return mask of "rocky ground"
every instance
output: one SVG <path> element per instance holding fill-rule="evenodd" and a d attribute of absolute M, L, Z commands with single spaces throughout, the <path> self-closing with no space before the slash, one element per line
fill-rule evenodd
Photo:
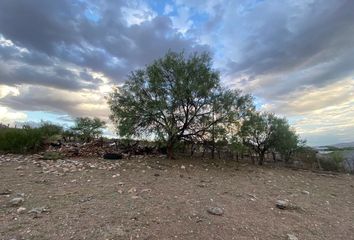
<path fill-rule="evenodd" d="M 0 157 L 0 239 L 8 240 L 35 239 L 171 239 L 354 239 L 354 175 L 319 173 L 281 168 L 260 167 L 232 162 L 213 163 L 200 160 L 168 160 L 161 157 L 140 157 L 115 161 L 109 161 L 95 158 L 87 159 L 80 158 L 52 161 L 39 160 L 39 155 L 25 156 L 5 155 Z"/>

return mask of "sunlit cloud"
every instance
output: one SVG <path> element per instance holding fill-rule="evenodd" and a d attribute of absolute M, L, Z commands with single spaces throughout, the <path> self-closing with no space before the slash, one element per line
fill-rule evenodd
<path fill-rule="evenodd" d="M 123 84 L 130 72 L 145 65 L 162 56 L 169 50 L 190 52 L 207 50 L 213 56 L 215 69 L 220 70 L 223 87 L 240 89 L 255 96 L 259 108 L 288 118 L 303 138 L 313 145 L 354 140 L 353 113 L 354 71 L 353 67 L 354 55 L 353 1 L 329 1 L 325 3 L 319 0 L 303 1 L 284 0 L 252 1 L 199 0 L 147 1 L 64 1 L 0 1 L 0 91 L 1 121 L 31 120 L 32 116 L 55 119 L 54 114 L 67 119 L 79 116 L 96 116 L 108 121 L 109 111 L 106 99 L 113 86 Z M 17 9 L 25 9 L 27 14 L 21 14 Z M 111 131 L 114 127 L 109 122 Z"/>

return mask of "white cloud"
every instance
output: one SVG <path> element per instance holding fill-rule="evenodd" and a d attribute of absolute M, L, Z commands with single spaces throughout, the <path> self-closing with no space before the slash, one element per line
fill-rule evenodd
<path fill-rule="evenodd" d="M 146 21 L 149 21 L 153 19 L 157 15 L 149 6 L 144 3 L 139 1 L 139 2 L 132 1 L 127 7 L 122 7 L 121 9 L 123 16 L 125 19 L 128 26 L 134 25 L 138 25 Z"/>
<path fill-rule="evenodd" d="M 27 115 L 25 113 L 18 111 L 14 111 L 6 107 L 2 106 L 0 106 L 0 123 L 13 125 L 16 122 L 20 121 L 24 121 L 27 119 Z"/>
<path fill-rule="evenodd" d="M 167 15 L 173 12 L 173 8 L 170 4 L 166 4 L 164 8 L 164 14 Z"/>

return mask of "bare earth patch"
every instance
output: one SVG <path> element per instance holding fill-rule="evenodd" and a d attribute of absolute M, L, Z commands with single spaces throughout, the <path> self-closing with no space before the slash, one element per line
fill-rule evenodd
<path fill-rule="evenodd" d="M 354 176 L 341 174 L 333 175 L 281 168 L 259 167 L 231 162 L 214 164 L 199 160 L 169 160 L 161 158 L 136 158 L 128 160 L 108 161 L 100 159 L 76 159 L 52 161 L 37 160 L 33 157 L 13 156 L 0 156 L 0 239 L 8 240 L 33 239 L 160 239 L 289 239 L 289 234 L 300 239 L 354 239 Z M 276 207 L 277 200 L 283 200 L 290 204 L 291 208 L 282 210 Z M 18 206 L 11 206 L 10 200 L 16 197 L 23 197 L 25 201 Z"/>

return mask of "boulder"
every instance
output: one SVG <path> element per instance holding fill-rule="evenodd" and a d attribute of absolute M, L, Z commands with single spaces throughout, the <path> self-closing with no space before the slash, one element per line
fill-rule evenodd
<path fill-rule="evenodd" d="M 111 160 L 118 160 L 123 158 L 123 154 L 119 153 L 105 153 L 103 156 L 104 159 Z"/>

